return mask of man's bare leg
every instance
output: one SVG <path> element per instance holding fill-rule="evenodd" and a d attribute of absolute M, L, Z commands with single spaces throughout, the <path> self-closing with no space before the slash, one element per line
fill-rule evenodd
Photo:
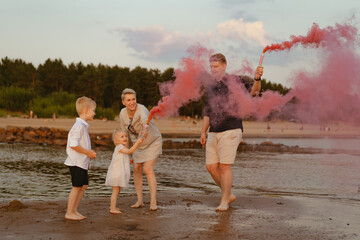
<path fill-rule="evenodd" d="M 216 163 L 214 164 L 207 164 L 206 167 L 212 177 L 217 185 L 219 186 L 223 193 L 221 182 L 221 175 L 220 166 L 223 165 L 229 165 L 231 166 L 230 164 L 224 164 Z M 231 184 L 230 187 L 230 193 L 228 197 L 229 202 L 227 203 L 229 204 L 235 201 L 236 200 L 236 196 L 231 192 Z M 231 174 L 231 180 L 232 178 L 232 172 Z M 231 172 L 231 168 L 230 169 Z"/>
<path fill-rule="evenodd" d="M 150 202 L 150 210 L 155 211 L 157 210 L 157 202 L 156 198 L 157 184 L 156 177 L 154 172 L 154 168 L 157 159 L 153 159 L 155 160 L 148 161 L 144 163 L 144 172 L 146 175 L 150 192 L 151 199 Z"/>
<path fill-rule="evenodd" d="M 220 164 L 218 163 L 214 163 L 216 164 L 206 164 L 206 167 L 208 171 L 217 185 L 221 188 L 220 177 L 220 170 L 219 168 Z"/>
<path fill-rule="evenodd" d="M 226 211 L 229 207 L 230 199 L 229 197 L 231 193 L 232 179 L 232 175 L 231 164 L 220 164 L 220 181 L 222 192 L 222 197 L 220 205 L 215 209 L 218 211 Z"/>
<path fill-rule="evenodd" d="M 135 208 L 143 207 L 144 206 L 143 201 L 143 195 L 142 190 L 143 180 L 142 173 L 143 163 L 134 163 L 134 183 L 137 196 L 137 202 L 130 207 Z"/>

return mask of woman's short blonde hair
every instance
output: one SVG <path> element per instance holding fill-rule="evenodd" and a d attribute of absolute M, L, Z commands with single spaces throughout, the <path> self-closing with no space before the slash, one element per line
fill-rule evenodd
<path fill-rule="evenodd" d="M 134 94 L 136 99 L 136 93 L 133 89 L 127 88 L 126 88 L 122 91 L 121 98 L 123 101 L 124 99 L 126 94 Z"/>
<path fill-rule="evenodd" d="M 76 100 L 76 110 L 78 114 L 79 115 L 83 113 L 86 108 L 95 107 L 96 107 L 96 102 L 92 100 L 92 99 L 85 96 L 81 97 Z"/>

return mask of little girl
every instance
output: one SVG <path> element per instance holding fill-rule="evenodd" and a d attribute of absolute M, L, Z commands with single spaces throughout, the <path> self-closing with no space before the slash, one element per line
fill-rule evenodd
<path fill-rule="evenodd" d="M 130 173 L 129 158 L 128 154 L 132 154 L 135 151 L 139 144 L 143 143 L 143 138 L 139 138 L 130 149 L 127 148 L 128 144 L 128 137 L 126 133 L 118 130 L 114 132 L 113 137 L 114 144 L 116 145 L 109 168 L 107 174 L 106 178 L 105 185 L 112 186 L 112 193 L 110 205 L 110 213 L 115 214 L 120 214 L 122 213 L 119 208 L 116 207 L 117 198 L 120 191 L 120 187 L 125 187 L 126 189 L 129 185 Z"/>

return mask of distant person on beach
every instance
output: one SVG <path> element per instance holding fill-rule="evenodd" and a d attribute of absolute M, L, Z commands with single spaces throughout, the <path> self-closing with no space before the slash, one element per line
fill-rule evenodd
<path fill-rule="evenodd" d="M 252 96 L 256 96 L 259 92 L 261 87 L 260 80 L 263 70 L 263 66 L 258 66 L 255 73 L 255 80 L 252 86 L 244 81 L 240 76 L 230 75 L 225 73 L 227 64 L 226 57 L 222 54 L 218 53 L 213 55 L 209 59 L 212 77 L 214 82 L 207 90 L 207 102 L 204 109 L 204 113 L 203 126 L 200 141 L 202 145 L 206 145 L 206 167 L 215 182 L 220 188 L 222 192 L 222 196 L 220 204 L 216 209 L 218 211 L 225 211 L 229 208 L 229 204 L 237 199 L 231 190 L 232 182 L 232 173 L 231 166 L 234 162 L 238 146 L 242 139 L 242 134 L 243 130 L 242 119 L 237 117 L 232 116 L 225 110 L 225 106 L 229 103 L 229 84 L 234 83 L 245 86 Z M 206 134 L 209 128 L 208 138 L 206 140 Z"/>
<path fill-rule="evenodd" d="M 94 150 L 91 150 L 91 144 L 88 129 L 89 126 L 88 121 L 93 120 L 95 113 L 96 103 L 92 99 L 85 97 L 77 98 L 76 105 L 76 109 L 79 116 L 68 134 L 68 137 L 66 151 L 68 156 L 65 162 L 65 165 L 69 166 L 72 184 L 72 189 L 69 195 L 67 209 L 65 216 L 65 219 L 74 220 L 82 220 L 87 218 L 78 212 L 78 206 L 88 185 L 88 170 L 90 166 L 90 159 L 96 158 L 96 154 Z"/>
<path fill-rule="evenodd" d="M 137 202 L 130 207 L 136 208 L 143 207 L 143 193 L 142 191 L 143 179 L 142 173 L 143 169 L 147 179 L 151 198 L 150 203 L 150 210 L 157 211 L 157 205 L 156 196 L 157 184 L 154 171 L 154 167 L 159 156 L 162 152 L 162 137 L 160 132 L 152 120 L 147 127 L 143 142 L 138 147 L 135 151 L 132 156 L 134 160 L 134 181 L 137 197 Z M 136 98 L 136 92 L 131 89 L 127 88 L 123 90 L 121 97 L 124 107 L 119 114 L 120 124 L 120 130 L 125 131 L 129 134 L 131 142 L 135 143 L 140 135 L 144 132 L 148 120 L 149 112 L 145 106 L 137 103 Z"/>
<path fill-rule="evenodd" d="M 136 149 L 138 145 L 142 143 L 144 139 L 140 136 L 133 146 L 129 149 L 127 148 L 128 144 L 128 136 L 126 132 L 116 130 L 113 135 L 113 140 L 116 147 L 115 148 L 109 168 L 107 174 L 106 178 L 105 185 L 112 186 L 112 194 L 110 202 L 110 213 L 115 214 L 120 214 L 122 213 L 120 209 L 116 207 L 117 199 L 120 192 L 120 187 L 125 188 L 129 188 L 130 172 L 129 154 L 132 154 Z"/>

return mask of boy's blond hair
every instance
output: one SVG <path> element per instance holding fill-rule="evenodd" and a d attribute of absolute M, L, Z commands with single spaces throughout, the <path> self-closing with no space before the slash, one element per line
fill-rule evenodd
<path fill-rule="evenodd" d="M 82 114 L 85 109 L 87 108 L 89 109 L 91 107 L 96 107 L 96 102 L 92 100 L 92 99 L 85 96 L 78 98 L 76 102 L 76 110 L 78 114 L 78 115 Z"/>

